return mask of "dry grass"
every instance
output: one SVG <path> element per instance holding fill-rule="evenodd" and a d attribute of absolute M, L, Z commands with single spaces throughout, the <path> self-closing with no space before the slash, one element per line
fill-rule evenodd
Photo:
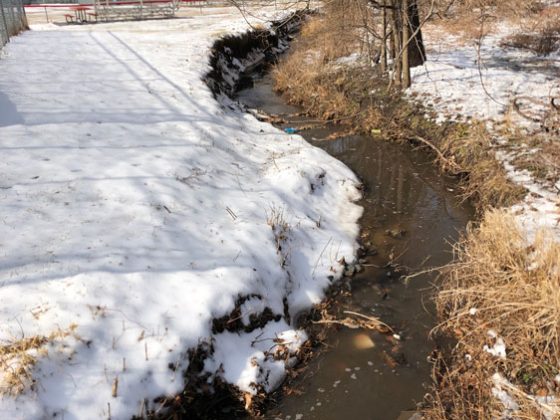
<path fill-rule="evenodd" d="M 276 251 L 280 258 L 280 264 L 282 268 L 285 268 L 289 259 L 291 251 L 289 247 L 289 238 L 291 227 L 284 216 L 284 209 L 271 206 L 270 211 L 266 212 L 266 218 L 268 226 L 270 226 L 273 234 Z"/>
<path fill-rule="evenodd" d="M 28 389 L 33 389 L 35 382 L 33 378 L 33 369 L 39 358 L 47 355 L 48 353 L 46 346 L 50 343 L 68 336 L 73 333 L 77 326 L 73 323 L 67 331 L 59 330 L 55 331 L 47 336 L 38 335 L 27 338 L 15 339 L 0 345 L 0 396 L 5 395 L 9 395 L 16 396 Z"/>
<path fill-rule="evenodd" d="M 541 55 L 548 55 L 560 48 L 560 7 L 556 6 L 545 5 L 538 1 L 512 0 L 471 0 L 458 3 L 442 19 L 437 22 L 438 27 L 444 30 L 446 34 L 451 34 L 462 37 L 463 40 L 471 40 L 486 36 L 493 31 L 497 23 L 505 21 L 518 28 L 518 32 L 501 41 L 503 46 L 529 50 Z"/>
<path fill-rule="evenodd" d="M 450 35 L 457 37 L 459 42 L 472 44 L 472 41 L 489 34 L 494 28 L 494 20 L 487 20 L 484 25 L 481 25 L 481 19 L 480 14 L 476 14 L 471 11 L 458 13 L 452 17 L 446 17 L 430 23 L 430 29 L 437 28 L 442 34 L 443 41 Z"/>
<path fill-rule="evenodd" d="M 541 40 L 537 39 L 539 34 L 544 35 L 551 30 L 545 28 L 553 23 L 553 19 L 546 19 L 552 8 L 545 5 L 540 1 L 514 0 L 466 0 L 454 3 L 449 9 L 444 6 L 450 2 L 443 0 L 438 9 L 446 11 L 438 15 L 443 19 L 437 20 L 437 26 L 448 34 L 460 37 L 464 41 L 470 41 L 487 35 L 495 29 L 497 23 L 506 21 L 513 25 L 519 26 L 520 34 L 510 38 L 505 43 L 518 44 L 523 48 L 531 44 L 535 47 L 540 41 L 544 47 L 544 38 Z M 543 18 L 550 23 L 545 24 Z M 526 35 L 531 34 L 530 40 Z"/>
<path fill-rule="evenodd" d="M 464 0 L 451 2 L 448 0 L 439 0 L 439 10 L 447 10 L 446 18 L 458 18 L 470 14 L 475 15 L 483 13 L 491 14 L 497 16 L 507 18 L 524 17 L 538 13 L 544 9 L 545 5 L 543 1 L 535 0 L 528 1 L 526 0 Z M 451 4 L 451 7 L 444 6 Z"/>
<path fill-rule="evenodd" d="M 519 21 L 520 32 L 513 35 L 503 41 L 503 45 L 511 47 L 529 50 L 541 55 L 548 55 L 560 48 L 560 7 L 547 7 L 528 16 Z"/>
<path fill-rule="evenodd" d="M 520 200 L 525 195 L 525 189 L 509 181 L 501 163 L 496 160 L 495 153 L 489 133 L 482 122 L 468 125 L 456 125 L 453 131 L 443 138 L 440 144 L 440 148 L 445 155 L 453 157 L 468 173 L 466 180 L 463 184 L 464 188 L 464 197 L 473 200 L 481 210 L 512 205 Z"/>
<path fill-rule="evenodd" d="M 465 240 L 456 247 L 456 262 L 449 267 L 437 298 L 439 316 L 446 320 L 437 331 L 453 337 L 459 341 L 453 352 L 450 370 L 440 359 L 435 374 L 438 386 L 434 395 L 431 408 L 426 411 L 427 418 L 442 419 L 456 419 L 463 418 L 482 419 L 500 417 L 505 408 L 492 394 L 497 385 L 491 378 L 497 371 L 505 378 L 500 387 L 520 406 L 509 413 L 513 418 L 530 419 L 541 418 L 545 409 L 534 397 L 559 396 L 558 386 L 553 380 L 560 366 L 560 245 L 544 234 L 540 234 L 533 245 L 529 245 L 510 214 L 503 211 L 489 211 L 478 229 L 470 231 Z M 492 347 L 497 339 L 488 335 L 489 330 L 493 330 L 506 342 L 507 358 L 496 357 L 483 350 L 484 345 Z M 560 418 L 560 408 L 549 407 L 553 414 L 552 418 Z"/>
<path fill-rule="evenodd" d="M 342 118 L 350 117 L 358 112 L 358 105 L 348 100 L 344 92 L 344 71 L 333 64 L 336 59 L 349 55 L 356 48 L 355 44 L 348 35 L 339 37 L 331 33 L 335 17 L 329 15 L 312 19 L 304 25 L 297 46 L 287 60 L 283 60 L 273 71 L 276 89 L 284 93 L 286 97 L 290 102 L 304 107 L 315 116 L 323 119 Z"/>
<path fill-rule="evenodd" d="M 534 178 L 546 185 L 554 185 L 560 181 L 560 145 L 556 138 L 552 138 L 547 136 L 536 135 L 534 136 L 527 136 L 523 137 L 523 142 L 527 145 L 526 147 L 530 152 L 521 153 L 512 161 L 516 168 L 528 170 Z"/>
<path fill-rule="evenodd" d="M 368 2 L 364 0 L 339 0 L 341 1 L 326 3 L 323 13 L 308 20 L 302 28 L 300 36 L 288 59 L 284 60 L 273 71 L 276 89 L 284 93 L 290 102 L 301 105 L 312 115 L 325 119 L 335 119 L 350 120 L 362 111 L 359 102 L 348 96 L 348 81 L 354 74 L 345 67 L 337 63 L 338 59 L 348 56 L 358 51 L 364 59 L 372 54 L 369 43 L 370 9 L 366 7 Z"/>

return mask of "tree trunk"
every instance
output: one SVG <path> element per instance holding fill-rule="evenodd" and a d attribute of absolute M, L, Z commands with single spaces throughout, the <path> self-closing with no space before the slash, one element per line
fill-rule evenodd
<path fill-rule="evenodd" d="M 409 44 L 408 52 L 409 58 L 409 63 L 410 67 L 422 66 L 426 60 L 426 54 L 421 30 L 419 30 L 420 24 L 419 8 L 418 10 L 417 0 L 408 0 L 408 9 L 409 33 L 413 34 L 418 31 Z"/>
<path fill-rule="evenodd" d="M 399 15 L 400 9 L 397 5 L 398 5 L 397 1 L 392 0 L 392 27 L 394 51 L 393 72 L 393 81 L 396 86 L 400 86 L 402 81 L 402 60 L 400 55 L 402 48 L 402 44 L 400 23 L 400 19 Z"/>
<path fill-rule="evenodd" d="M 401 14 L 402 22 L 402 43 L 403 47 L 402 56 L 402 83 L 405 90 L 411 85 L 411 77 L 409 61 L 409 56 L 410 46 L 409 42 L 410 38 L 410 30 L 411 30 L 409 22 L 409 0 L 402 0 L 402 10 Z"/>
<path fill-rule="evenodd" d="M 382 33 L 381 56 L 381 73 L 385 73 L 387 69 L 387 12 L 385 6 L 385 0 L 382 0 Z"/>
<path fill-rule="evenodd" d="M 376 8 L 381 10 L 382 30 L 380 53 L 380 68 L 382 72 L 387 71 L 389 57 L 393 61 L 391 66 L 392 74 L 390 85 L 401 86 L 407 89 L 411 84 L 411 68 L 425 63 L 426 56 L 421 29 L 421 23 L 418 5 L 418 0 L 370 0 Z"/>

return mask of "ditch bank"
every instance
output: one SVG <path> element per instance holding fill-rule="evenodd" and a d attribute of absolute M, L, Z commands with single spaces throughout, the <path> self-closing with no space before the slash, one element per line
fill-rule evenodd
<path fill-rule="evenodd" d="M 272 78 L 262 73 L 283 53 L 301 25 L 303 15 L 298 14 L 293 19 L 275 24 L 272 31 L 261 30 L 221 39 L 213 47 L 211 61 L 212 69 L 205 79 L 215 96 L 224 106 L 239 109 L 240 105 L 257 117 L 286 129 L 299 132 L 305 139 L 346 163 L 364 182 L 362 232 L 359 259 L 346 267 L 348 277 L 333 287 L 325 304 L 300 319 L 311 337 L 303 355 L 307 362 L 294 368 L 292 378 L 263 405 L 253 400 L 252 413 L 278 418 L 338 418 L 350 414 L 360 418 L 395 418 L 409 410 L 415 410 L 430 386 L 431 365 L 428 358 L 435 344 L 428 339 L 428 333 L 435 323 L 428 290 L 435 275 L 430 271 L 410 277 L 410 273 L 430 267 L 445 265 L 451 261 L 451 247 L 474 214 L 471 208 L 457 199 L 457 178 L 440 175 L 430 156 L 412 151 L 409 145 L 388 142 L 386 137 L 376 139 L 361 132 L 342 129 L 338 121 L 310 121 L 301 108 L 290 106 L 274 93 Z M 380 319 L 390 325 L 391 333 L 338 327 L 349 313 Z M 234 390 L 229 389 L 229 397 L 218 404 L 220 411 L 240 417 L 244 414 Z"/>
<path fill-rule="evenodd" d="M 264 378 L 263 384 L 251 383 L 257 394 L 243 392 L 235 386 L 222 378 L 223 367 L 218 367 L 216 374 L 210 373 L 206 365 L 216 352 L 213 340 L 207 340 L 201 340 L 198 347 L 189 349 L 186 355 L 188 362 L 188 369 L 182 373 L 187 384 L 181 393 L 172 397 L 164 396 L 153 401 L 158 409 L 146 409 L 151 403 L 142 408 L 142 414 L 137 418 L 171 419 L 219 419 L 242 418 L 259 414 L 267 393 L 265 385 L 275 388 L 274 382 L 280 379 L 262 369 L 259 370 Z M 288 43 L 299 28 L 307 11 L 294 12 L 282 20 L 274 22 L 269 29 L 256 29 L 240 35 L 227 36 L 216 41 L 212 47 L 209 59 L 210 69 L 204 79 L 217 101 L 223 105 L 239 111 L 230 98 L 250 81 L 250 75 L 263 70 L 288 48 Z M 260 294 L 239 295 L 232 312 L 212 321 L 212 334 L 217 335 L 226 333 L 241 334 L 250 334 L 270 323 L 280 322 L 284 318 L 288 324 L 291 317 L 287 298 L 284 299 L 284 313 L 274 313 L 268 306 L 250 315 L 247 320 L 243 316 L 247 303 L 264 300 Z M 282 339 L 277 336 L 275 348 L 280 351 L 268 351 L 265 357 L 273 362 L 282 362 L 287 369 L 308 352 L 309 343 L 293 344 L 290 340 L 285 347 L 280 343 Z M 277 251 L 281 255 L 280 244 L 285 239 L 277 238 L 279 247 Z M 269 223 L 274 233 L 275 228 L 273 219 Z M 170 365 L 168 369 L 175 371 L 176 367 Z M 260 335 L 254 340 L 259 341 Z"/>
<path fill-rule="evenodd" d="M 255 29 L 241 35 L 230 35 L 217 40 L 212 47 L 210 59 L 210 70 L 204 79 L 218 101 L 224 104 L 228 98 L 232 98 L 238 90 L 249 86 L 252 82 L 252 75 L 257 72 L 261 72 L 268 66 L 277 61 L 278 57 L 289 48 L 289 44 L 300 29 L 304 20 L 311 12 L 307 11 L 298 11 L 279 21 L 273 22 L 270 29 Z"/>

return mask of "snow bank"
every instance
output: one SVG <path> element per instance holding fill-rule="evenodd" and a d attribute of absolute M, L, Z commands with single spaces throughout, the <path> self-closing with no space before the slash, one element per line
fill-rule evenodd
<path fill-rule="evenodd" d="M 4 345 L 29 337 L 55 335 L 35 353 L 36 363 L 27 367 L 31 376 L 20 375 L 26 389 L 19 396 L 3 395 L 0 410 L 6 418 L 37 418 L 61 416 L 65 419 L 108 418 L 128 418 L 154 407 L 154 398 L 174 395 L 186 385 L 182 374 L 188 367 L 187 351 L 206 343 L 210 350 L 204 369 L 212 378 L 217 375 L 247 392 L 276 387 L 306 335 L 291 324 L 296 314 L 322 299 L 324 291 L 341 273 L 340 259 L 353 260 L 361 208 L 352 202 L 358 199 L 357 179 L 347 167 L 297 136 L 287 135 L 247 114 L 221 108 L 201 79 L 208 71 L 208 57 L 213 41 L 224 34 L 247 30 L 247 24 L 233 9 L 218 13 L 208 8 L 197 18 L 67 27 L 48 25 L 14 38 L 0 62 L 0 146 L 3 152 L 0 162 L 0 342 Z M 236 330 L 214 322 L 242 312 Z M 4 369 L 0 379 L 3 393 L 10 391 Z M 18 363 L 16 358 L 0 362 Z"/>

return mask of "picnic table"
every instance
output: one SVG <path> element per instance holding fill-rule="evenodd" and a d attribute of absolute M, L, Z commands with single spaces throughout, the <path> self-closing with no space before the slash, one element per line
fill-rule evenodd
<path fill-rule="evenodd" d="M 92 9 L 90 9 L 90 7 L 82 5 L 76 5 L 78 6 L 73 6 L 69 7 L 70 10 L 74 12 L 75 20 L 77 22 L 87 22 L 87 11 Z"/>

